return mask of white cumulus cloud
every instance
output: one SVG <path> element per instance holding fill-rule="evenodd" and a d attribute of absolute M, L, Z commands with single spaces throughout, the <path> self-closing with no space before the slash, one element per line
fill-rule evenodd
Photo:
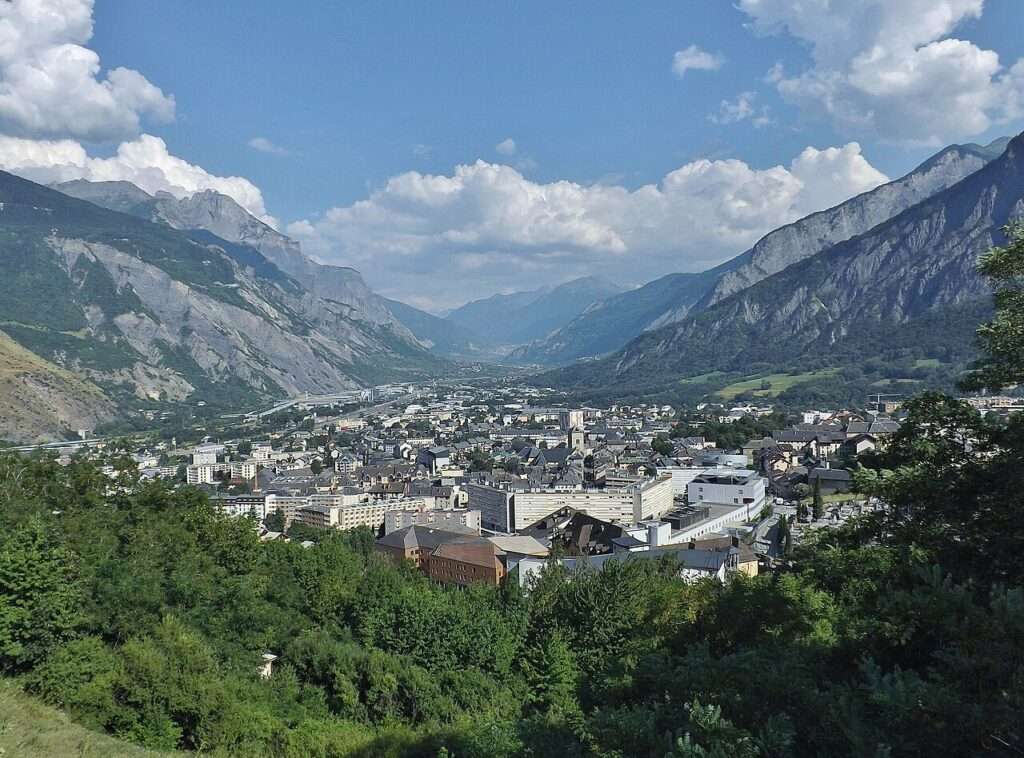
<path fill-rule="evenodd" d="M 678 78 L 683 78 L 688 70 L 696 70 L 711 71 L 720 69 L 725 61 L 723 55 L 710 53 L 700 48 L 696 45 L 691 45 L 685 49 L 675 52 L 672 63 L 672 71 Z"/>
<path fill-rule="evenodd" d="M 0 3 L 0 130 L 13 135 L 50 138 L 68 137 L 90 141 L 103 141 L 133 136 L 139 132 L 142 120 L 167 121 L 174 118 L 175 100 L 134 69 L 118 68 L 103 72 L 98 54 L 84 46 L 92 36 L 93 0 L 15 0 Z"/>
<path fill-rule="evenodd" d="M 144 134 L 134 140 L 121 143 L 113 156 L 104 158 L 90 156 L 84 146 L 73 140 L 36 140 L 0 135 L 0 168 L 41 183 L 52 183 L 80 179 L 92 181 L 129 181 L 151 194 L 167 192 L 178 197 L 184 197 L 199 191 L 210 189 L 228 195 L 254 215 L 276 226 L 276 220 L 267 214 L 261 190 L 247 179 L 235 176 L 217 176 L 170 153 L 165 142 L 158 137 Z"/>
<path fill-rule="evenodd" d="M 752 18 L 756 29 L 766 33 L 786 32 L 810 45 L 814 66 L 791 74 L 778 65 L 769 76 L 783 98 L 809 112 L 830 119 L 842 130 L 907 144 L 939 144 L 979 134 L 993 125 L 1024 116 L 1024 66 L 1020 61 L 1007 69 L 995 51 L 982 49 L 972 42 L 950 36 L 963 21 L 981 17 L 985 0 L 739 0 L 738 6 Z"/>
<path fill-rule="evenodd" d="M 456 167 L 451 176 L 427 175 L 412 171 L 394 177 L 366 199 L 290 225 L 288 231 L 321 260 L 358 267 L 374 287 L 391 296 L 429 298 L 438 306 L 451 306 L 476 295 L 588 274 L 604 276 L 626 283 L 639 283 L 669 272 L 701 269 L 743 251 L 770 230 L 872 188 L 888 179 L 865 160 L 857 143 L 823 150 L 807 148 L 789 165 L 758 170 L 739 160 L 697 160 L 668 173 L 660 182 L 631 189 L 617 185 L 583 185 L 567 181 L 536 183 L 509 166 L 480 161 Z"/>

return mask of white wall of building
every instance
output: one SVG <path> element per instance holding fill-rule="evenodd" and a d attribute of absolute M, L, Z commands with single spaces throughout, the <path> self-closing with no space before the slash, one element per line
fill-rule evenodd
<path fill-rule="evenodd" d="M 657 469 L 658 474 L 662 475 L 666 474 L 671 476 L 673 492 L 674 496 L 682 497 L 686 495 L 686 486 L 695 478 L 708 469 L 701 467 L 693 467 L 671 466 Z"/>
<path fill-rule="evenodd" d="M 690 504 L 697 505 L 702 503 L 733 504 L 748 504 L 756 512 L 763 507 L 766 495 L 766 479 L 752 474 L 743 481 L 732 483 L 727 481 L 727 473 L 723 472 L 722 481 L 703 481 L 699 478 L 692 481 L 687 485 L 687 499 Z M 708 470 L 706 478 L 714 479 L 715 470 Z"/>

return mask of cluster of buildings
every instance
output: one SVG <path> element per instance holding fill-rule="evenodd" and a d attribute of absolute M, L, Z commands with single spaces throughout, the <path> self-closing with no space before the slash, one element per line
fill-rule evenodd
<path fill-rule="evenodd" d="M 550 563 L 600 568 L 606 561 L 677 553 L 681 575 L 723 577 L 731 570 L 750 570 L 752 552 L 741 543 L 767 502 L 766 479 L 750 468 L 744 456 L 719 450 L 701 438 L 675 440 L 665 449 L 677 412 L 670 406 L 616 406 L 606 409 L 552 407 L 533 402 L 493 402 L 485 391 L 450 387 L 442 392 L 405 393 L 398 401 L 373 407 L 375 412 L 333 413 L 330 408 L 312 406 L 300 426 L 266 434 L 266 439 L 205 443 L 188 450 L 184 477 L 189 484 L 210 488 L 214 503 L 228 515 L 253 517 L 263 524 L 263 539 L 279 539 L 296 524 L 319 529 L 371 528 L 377 532 L 380 552 L 413 562 L 431 578 L 444 583 L 499 582 L 512 575 L 521 583 Z M 580 541 L 564 537 L 583 523 L 587 532 L 614 535 L 614 539 Z M 566 523 L 556 528 L 543 527 L 558 516 Z"/>
<path fill-rule="evenodd" d="M 849 459 L 885 444 L 900 424 L 882 413 L 806 412 L 796 424 L 747 441 L 736 449 L 720 449 L 711 439 L 673 435 L 679 411 L 669 405 L 613 405 L 607 409 L 548 406 L 544 389 L 461 385 L 424 387 L 397 385 L 369 391 L 291 400 L 245 418 L 254 434 L 181 448 L 172 442 L 134 455 L 143 476 L 166 476 L 209 491 L 215 505 L 228 515 L 255 517 L 263 539 L 285 539 L 297 524 L 312 529 L 372 528 L 378 535 L 378 551 L 397 559 L 413 561 L 430 578 L 445 583 L 527 581 L 547 565 L 599 569 L 612 560 L 647 560 L 670 554 L 682 576 L 724 578 L 731 572 L 756 573 L 758 561 L 774 557 L 773 508 L 803 496 L 812 488 L 826 494 L 850 490 Z M 706 420 L 725 423 L 771 415 L 771 406 L 707 407 L 700 410 Z M 986 408 L 1005 407 L 994 397 Z"/>

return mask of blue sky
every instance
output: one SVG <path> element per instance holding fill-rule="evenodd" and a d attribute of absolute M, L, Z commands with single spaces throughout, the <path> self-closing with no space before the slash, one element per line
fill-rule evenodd
<path fill-rule="evenodd" d="M 1019 0 L 801 0 L 683 0 L 629 4 L 606 2 L 221 2 L 134 0 L 14 0 L 46 10 L 56 32 L 0 57 L 0 77 L 36 109 L 0 107 L 0 134 L 23 141 L 7 155 L 26 155 L 25 140 L 48 140 L 44 158 L 23 159 L 27 176 L 46 168 L 98 178 L 122 176 L 125 160 L 89 163 L 116 155 L 119 146 L 152 134 L 189 167 L 167 180 L 181 193 L 213 185 L 300 239 L 307 251 L 325 261 L 357 266 L 376 289 L 429 308 L 442 309 L 466 299 L 594 273 L 634 285 L 673 270 L 698 270 L 739 252 L 769 229 L 905 172 L 949 141 L 986 141 L 1024 126 L 1024 51 Z M 14 65 L 51 45 L 71 43 L 98 55 L 99 71 L 91 76 L 117 99 L 91 129 L 18 81 Z M 129 178 L 143 175 L 153 142 L 132 157 Z M 108 74 L 121 66 L 140 75 L 123 83 Z M 682 73 L 672 67 L 676 54 L 699 65 Z M 793 163 L 807 148 L 840 150 Z M 245 177 L 246 184 L 218 181 L 217 177 Z"/>

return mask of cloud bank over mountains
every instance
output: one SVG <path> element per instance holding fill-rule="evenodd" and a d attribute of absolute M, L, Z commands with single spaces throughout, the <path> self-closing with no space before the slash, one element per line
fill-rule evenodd
<path fill-rule="evenodd" d="M 450 176 L 428 175 L 412 171 L 394 177 L 364 200 L 327 211 L 321 218 L 293 223 L 286 228 L 310 253 L 327 262 L 343 262 L 358 268 L 386 294 L 416 291 L 428 273 L 439 306 L 465 301 L 468 291 L 492 291 L 549 277 L 564 279 L 588 273 L 627 283 L 637 283 L 670 271 L 693 270 L 741 252 L 768 231 L 882 184 L 888 179 L 865 159 L 857 142 L 840 147 L 821 150 L 807 148 L 788 165 L 758 170 L 739 160 L 698 160 L 684 165 L 664 176 L 660 182 L 633 189 L 614 185 L 583 185 L 567 181 L 536 183 L 509 166 L 482 161 L 458 166 Z"/>
<path fill-rule="evenodd" d="M 133 140 L 121 143 L 112 157 L 102 158 L 90 157 L 82 144 L 72 140 L 32 140 L 0 135 L 0 167 L 41 183 L 52 183 L 78 179 L 93 181 L 128 181 L 150 193 L 167 192 L 178 197 L 185 197 L 202 190 L 211 189 L 230 196 L 251 213 L 275 226 L 279 223 L 267 213 L 261 191 L 246 178 L 217 176 L 170 153 L 165 142 L 158 137 L 144 134 Z"/>

